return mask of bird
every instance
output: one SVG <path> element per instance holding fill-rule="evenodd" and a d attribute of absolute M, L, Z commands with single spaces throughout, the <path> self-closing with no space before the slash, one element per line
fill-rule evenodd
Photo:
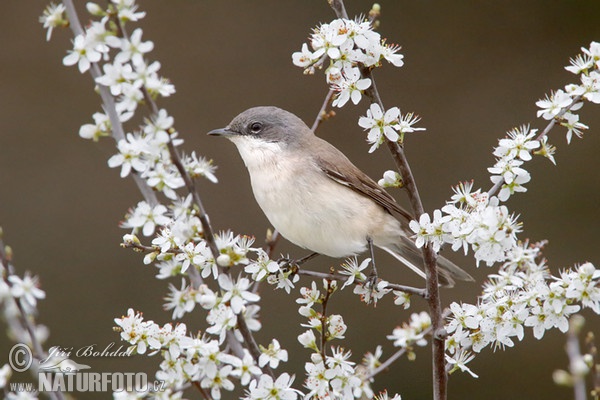
<path fill-rule="evenodd" d="M 410 238 L 413 234 L 409 227 L 412 215 L 401 207 L 390 194 L 357 167 L 336 147 L 318 136 L 295 114 L 274 106 L 261 106 L 248 109 L 235 117 L 226 127 L 209 131 L 207 135 L 225 137 L 235 145 L 248 171 L 254 197 L 272 226 L 287 240 L 300 247 L 316 253 L 335 258 L 346 258 L 360 254 L 375 246 L 389 253 L 403 264 L 424 278 L 421 253 Z M 473 279 L 469 274 L 444 257 L 437 257 L 439 282 L 444 286 L 452 287 L 456 280 L 469 281 Z"/>

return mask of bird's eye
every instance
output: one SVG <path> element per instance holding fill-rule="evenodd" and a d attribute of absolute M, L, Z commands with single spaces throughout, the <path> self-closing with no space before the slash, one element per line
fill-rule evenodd
<path fill-rule="evenodd" d="M 263 126 L 260 122 L 255 122 L 251 124 L 249 128 L 252 133 L 256 134 L 260 132 L 262 130 Z"/>

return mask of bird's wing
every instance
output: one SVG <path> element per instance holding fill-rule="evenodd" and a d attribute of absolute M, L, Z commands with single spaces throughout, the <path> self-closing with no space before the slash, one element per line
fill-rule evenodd
<path fill-rule="evenodd" d="M 330 146 L 331 151 L 338 152 L 340 156 L 333 163 L 328 157 L 324 157 L 324 152 L 318 152 L 314 155 L 314 159 L 318 167 L 330 178 L 336 182 L 349 188 L 371 199 L 391 213 L 394 212 L 400 214 L 408 220 L 414 219 L 410 214 L 396 203 L 395 199 L 373 180 L 359 169 L 338 150 L 327 142 L 323 142 Z"/>

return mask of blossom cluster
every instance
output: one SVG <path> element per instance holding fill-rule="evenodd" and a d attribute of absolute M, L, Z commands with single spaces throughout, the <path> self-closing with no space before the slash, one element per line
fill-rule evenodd
<path fill-rule="evenodd" d="M 384 112 L 379 104 L 373 102 L 367 111 L 366 116 L 360 117 L 358 122 L 359 126 L 368 131 L 367 138 L 367 142 L 372 145 L 368 151 L 371 153 L 387 140 L 402 143 L 404 134 L 419 131 L 425 130 L 425 128 L 412 127 L 421 119 L 412 113 L 407 113 L 402 115 L 398 107 L 392 107 Z"/>
<path fill-rule="evenodd" d="M 238 357 L 221 349 L 218 341 L 198 336 L 188 336 L 186 324 L 179 324 L 174 327 L 169 323 L 161 326 L 150 320 L 145 320 L 141 314 L 129 309 L 126 316 L 114 319 L 123 340 L 131 344 L 137 354 L 153 354 L 160 353 L 164 359 L 160 364 L 160 368 L 155 377 L 165 383 L 164 391 L 159 395 L 163 398 L 181 398 L 182 392 L 187 382 L 192 381 L 199 382 L 200 387 L 210 390 L 211 398 L 220 399 L 222 395 L 221 390 L 231 391 L 235 388 L 232 379 L 238 379 L 242 385 L 247 386 L 254 375 L 260 374 L 260 370 L 247 350 Z"/>
<path fill-rule="evenodd" d="M 132 119 L 139 105 L 160 97 L 167 97 L 175 93 L 175 88 L 167 79 L 159 75 L 160 63 L 148 61 L 146 57 L 153 48 L 153 43 L 142 39 L 142 31 L 139 27 L 128 36 L 123 28 L 126 22 L 142 20 L 146 13 L 137 11 L 135 1 L 113 0 L 105 10 L 95 3 L 87 3 L 87 11 L 100 19 L 92 21 L 85 31 L 74 38 L 73 49 L 62 59 L 65 66 L 76 65 L 82 73 L 97 65 L 98 75 L 95 79 L 96 84 L 107 88 L 116 100 L 115 109 L 118 119 L 112 122 L 107 112 L 96 112 L 93 116 L 94 122 L 81 126 L 79 133 L 81 137 L 96 141 L 105 136 L 110 136 L 116 123 L 123 123 Z M 184 181 L 171 159 L 169 146 L 177 147 L 183 143 L 174 127 L 174 118 L 161 108 L 148 118 L 144 118 L 144 123 L 137 129 L 120 137 L 116 136 L 118 153 L 108 160 L 108 165 L 113 168 L 120 167 L 122 178 L 133 172 L 139 174 L 150 187 L 172 200 L 177 198 L 176 190 L 184 186 Z M 193 153 L 182 157 L 184 168 L 192 177 L 203 176 L 216 183 L 212 162 Z M 64 7 L 55 6 L 47 9 L 42 22 L 51 29 L 63 21 Z"/>
<path fill-rule="evenodd" d="M 590 262 L 561 272 L 559 276 L 551 276 L 545 262 L 541 257 L 539 246 L 531 246 L 522 243 L 511 252 L 509 257 L 496 274 L 490 275 L 477 304 L 460 303 L 452 302 L 446 330 L 449 334 L 446 340 L 446 347 L 450 358 L 456 362 L 461 358 L 465 365 L 472 357 L 468 351 L 478 353 L 488 345 L 495 348 L 514 347 L 514 339 L 523 340 L 526 326 L 532 328 L 534 338 L 541 339 L 547 329 L 558 328 L 562 333 L 567 331 L 569 317 L 583 308 L 588 308 L 600 315 L 600 272 Z M 464 365 L 458 367 L 464 370 Z"/>
<path fill-rule="evenodd" d="M 591 42 L 589 48 L 581 47 L 582 53 L 571 59 L 569 66 L 564 68 L 575 75 L 579 75 L 580 83 L 574 84 L 567 84 L 563 90 L 561 89 L 553 92 L 544 99 L 538 101 L 536 104 L 540 109 L 536 116 L 549 120 L 556 120 L 563 126 L 567 128 L 566 139 L 569 144 L 574 133 L 576 137 L 582 137 L 584 131 L 589 127 L 579 121 L 579 115 L 574 113 L 583 106 L 583 101 L 588 101 L 596 104 L 600 104 L 600 43 L 596 42 Z"/>
<path fill-rule="evenodd" d="M 494 186 L 489 192 L 472 191 L 472 183 L 462 183 L 454 189 L 455 193 L 450 202 L 440 210 L 434 210 L 432 219 L 428 214 L 421 215 L 418 221 L 411 221 L 410 226 L 415 235 L 418 248 L 429 242 L 437 252 L 445 242 L 451 245 L 453 250 L 463 249 L 466 253 L 470 246 L 474 252 L 477 263 L 484 261 L 489 267 L 497 262 L 503 262 L 518 243 L 516 235 L 522 227 L 500 202 L 505 202 L 515 193 L 527 191 L 524 185 L 530 181 L 531 177 L 523 164 L 532 159 L 532 154 L 538 154 L 548 158 L 554 163 L 554 147 L 548 144 L 545 133 L 537 135 L 537 130 L 527 126 L 511 129 L 505 138 L 501 139 L 493 154 L 497 157 L 494 165 L 487 170 L 492 174 L 490 178 Z M 566 86 L 565 91 L 558 91 L 545 100 L 536 103 L 541 109 L 537 115 L 547 119 L 555 119 L 568 128 L 566 140 L 570 141 L 573 133 L 580 137 L 581 130 L 588 127 L 577 122 L 579 117 L 572 113 L 582 107 L 582 99 L 600 104 L 600 71 L 600 44 L 593 41 L 588 49 L 582 48 L 583 54 L 572 60 L 567 70 L 581 75 L 581 85 L 571 84 Z"/>
<path fill-rule="evenodd" d="M 409 322 L 405 323 L 401 326 L 397 327 L 393 330 L 392 334 L 386 337 L 393 342 L 394 346 L 403 348 L 409 351 L 409 359 L 412 352 L 411 348 L 415 345 L 422 347 L 426 345 L 427 341 L 425 337 L 431 325 L 431 317 L 425 312 L 418 313 L 413 313 L 410 318 Z"/>
<path fill-rule="evenodd" d="M 371 86 L 371 79 L 362 77 L 361 68 L 372 68 L 380 66 L 384 59 L 398 67 L 403 66 L 403 55 L 398 54 L 400 47 L 386 44 L 379 33 L 375 32 L 371 23 L 366 20 L 337 19 L 331 22 L 323 24 L 315 28 L 310 38 L 311 51 L 305 42 L 300 52 L 295 52 L 292 56 L 294 65 L 304 68 L 306 73 L 313 74 L 316 68 L 321 68 L 328 58 L 329 64 L 325 71 L 327 83 L 338 93 L 332 104 L 338 107 L 342 107 L 350 100 L 356 105 L 361 99 L 362 92 Z"/>
<path fill-rule="evenodd" d="M 6 332 L 8 337 L 18 343 L 27 344 L 31 347 L 44 344 L 50 335 L 47 327 L 36 322 L 38 300 L 45 300 L 46 294 L 40 287 L 39 278 L 27 272 L 21 277 L 14 272 L 14 267 L 11 262 L 12 252 L 9 246 L 5 246 L 2 237 L 3 231 L 0 227 L 0 314 L 7 327 Z M 4 393 L 5 399 L 17 399 L 32 400 L 38 398 L 38 392 L 13 392 L 10 383 L 13 372 L 15 358 L 10 354 L 8 358 L 9 363 L 2 365 L 0 369 L 0 388 Z"/>
<path fill-rule="evenodd" d="M 309 362 L 305 363 L 306 379 L 304 385 L 308 392 L 305 398 L 327 398 L 350 399 L 359 398 L 363 396 L 372 397 L 373 393 L 370 387 L 370 380 L 364 378 L 369 375 L 367 364 L 374 368 L 378 361 L 371 355 L 365 357 L 366 362 L 358 367 L 350 359 L 351 353 L 339 347 L 331 347 L 331 355 L 325 351 L 325 343 L 337 339 L 343 339 L 347 328 L 342 316 L 338 314 L 325 315 L 313 308 L 318 305 L 325 306 L 329 298 L 337 289 L 337 281 L 323 280 L 323 294 L 313 280 L 311 287 L 301 287 L 300 292 L 302 297 L 296 300 L 300 305 L 299 312 L 301 316 L 308 318 L 308 323 L 301 325 L 308 328 L 305 332 L 298 336 L 298 340 L 304 347 L 313 351 Z M 316 331 L 322 340 L 317 339 Z"/>
<path fill-rule="evenodd" d="M 440 210 L 434 210 L 432 219 L 427 213 L 421 215 L 418 221 L 414 220 L 410 222 L 409 226 L 415 234 L 417 247 L 421 247 L 426 243 L 430 243 L 435 251 L 439 251 L 442 245 L 446 243 L 451 244 L 454 251 L 463 249 L 466 255 L 469 248 L 473 250 L 477 263 L 484 261 L 488 267 L 495 263 L 505 261 L 507 254 L 518 244 L 517 234 L 521 229 L 521 225 L 509 211 L 505 205 L 500 205 L 496 197 L 491 198 L 480 190 L 472 191 L 472 183 L 461 183 L 454 189 L 455 193 L 450 202 Z"/>

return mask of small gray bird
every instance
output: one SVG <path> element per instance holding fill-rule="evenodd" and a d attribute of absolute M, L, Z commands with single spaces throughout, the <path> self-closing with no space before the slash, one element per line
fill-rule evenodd
<path fill-rule="evenodd" d="M 313 131 L 299 118 L 291 113 L 276 107 L 256 107 L 247 110 L 235 117 L 226 128 L 213 130 L 207 134 L 226 137 L 235 144 L 249 172 L 254 196 L 273 227 L 284 237 L 296 245 L 314 252 L 336 258 L 348 257 L 364 252 L 371 243 L 389 253 L 421 276 L 426 276 L 418 266 L 423 264 L 421 255 L 411 239 L 412 232 L 408 227 L 408 223 L 413 217 L 396 203 L 393 197 L 353 164 L 343 153 L 326 141 L 314 135 Z M 455 280 L 472 280 L 471 276 L 447 259 L 438 257 L 438 269 L 441 283 L 451 287 Z"/>

